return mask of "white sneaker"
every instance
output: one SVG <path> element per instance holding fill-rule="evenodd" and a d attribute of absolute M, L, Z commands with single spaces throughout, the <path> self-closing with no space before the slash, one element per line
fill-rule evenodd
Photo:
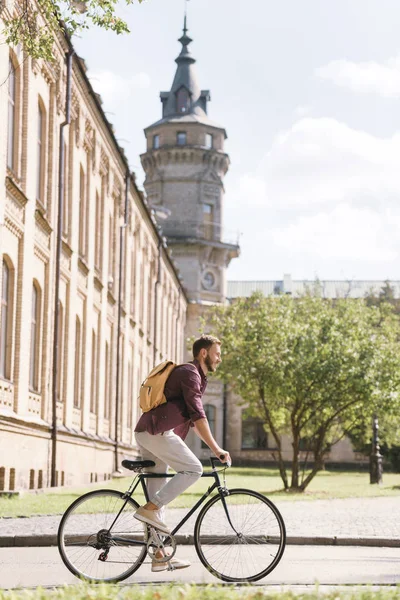
<path fill-rule="evenodd" d="M 169 561 L 174 568 L 175 569 L 182 569 L 191 566 L 191 564 L 189 561 L 181 560 L 174 558 L 173 558 Z M 168 562 L 164 562 L 152 561 L 152 565 L 151 570 L 153 572 L 158 572 L 162 571 L 167 570 L 169 566 Z"/>
<path fill-rule="evenodd" d="M 133 516 L 138 520 L 152 526 L 156 529 L 162 532 L 169 534 L 170 530 L 166 524 L 158 517 L 157 511 L 153 510 L 149 510 L 142 507 L 139 507 Z"/>

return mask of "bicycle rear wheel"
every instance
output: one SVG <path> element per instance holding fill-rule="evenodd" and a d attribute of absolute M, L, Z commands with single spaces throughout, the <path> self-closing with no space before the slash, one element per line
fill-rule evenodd
<path fill-rule="evenodd" d="M 220 495 L 215 496 L 202 508 L 195 525 L 194 540 L 197 553 L 204 566 L 219 579 L 232 582 L 247 582 L 256 581 L 266 576 L 277 566 L 284 552 L 286 537 L 284 521 L 278 510 L 271 501 L 259 493 L 244 489 L 232 489 L 222 500 Z M 226 504 L 227 513 L 224 508 L 223 500 Z"/>
<path fill-rule="evenodd" d="M 61 557 L 67 568 L 77 577 L 93 582 L 118 582 L 128 577 L 138 569 L 146 556 L 147 528 L 144 524 L 136 520 L 133 515 L 139 505 L 136 501 L 130 498 L 124 498 L 122 492 L 104 489 L 87 493 L 73 502 L 63 515 L 58 529 L 58 546 Z"/>

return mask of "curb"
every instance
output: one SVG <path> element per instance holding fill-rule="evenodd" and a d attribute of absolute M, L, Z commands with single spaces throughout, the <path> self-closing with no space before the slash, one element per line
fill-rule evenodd
<path fill-rule="evenodd" d="M 286 540 L 286 545 L 306 545 L 329 546 L 353 546 L 376 547 L 393 547 L 400 548 L 400 538 L 356 537 L 342 537 L 338 536 L 326 537 L 320 537 L 314 536 L 310 537 L 302 536 L 288 536 Z M 44 547 L 57 546 L 57 535 L 53 534 L 41 535 L 13 535 L 0 537 L 0 548 L 13 547 Z M 177 535 L 175 538 L 178 545 L 194 545 L 193 535 Z"/>

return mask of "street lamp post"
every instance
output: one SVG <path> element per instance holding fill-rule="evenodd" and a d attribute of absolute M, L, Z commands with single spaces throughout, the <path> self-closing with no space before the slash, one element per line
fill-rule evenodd
<path fill-rule="evenodd" d="M 373 428 L 372 451 L 370 457 L 370 484 L 382 484 L 382 476 L 383 472 L 382 459 L 382 455 L 380 454 L 380 450 L 378 434 L 379 427 L 377 414 L 373 416 Z"/>

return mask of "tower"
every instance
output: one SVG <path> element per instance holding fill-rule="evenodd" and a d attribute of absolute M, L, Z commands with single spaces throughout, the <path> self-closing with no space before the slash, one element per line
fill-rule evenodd
<path fill-rule="evenodd" d="M 183 284 L 190 302 L 187 316 L 186 337 L 199 334 L 199 319 L 210 305 L 224 302 L 226 295 L 226 270 L 232 258 L 239 256 L 237 240 L 226 240 L 223 230 L 224 177 L 229 167 L 229 157 L 224 150 L 224 143 L 227 136 L 224 128 L 210 119 L 207 113 L 210 92 L 199 87 L 195 67 L 195 60 L 188 49 L 192 40 L 187 33 L 187 24 L 185 15 L 183 34 L 179 40 L 182 46 L 180 54 L 176 59 L 177 68 L 170 92 L 161 92 L 162 118 L 145 129 L 147 151 L 140 157 L 146 176 L 144 185 L 150 206 L 158 212 L 162 209 L 169 215 L 162 223 L 162 230 L 181 275 Z M 215 430 L 219 442 L 223 443 L 222 386 L 217 380 L 208 386 L 208 393 L 205 402 L 216 409 Z"/>

